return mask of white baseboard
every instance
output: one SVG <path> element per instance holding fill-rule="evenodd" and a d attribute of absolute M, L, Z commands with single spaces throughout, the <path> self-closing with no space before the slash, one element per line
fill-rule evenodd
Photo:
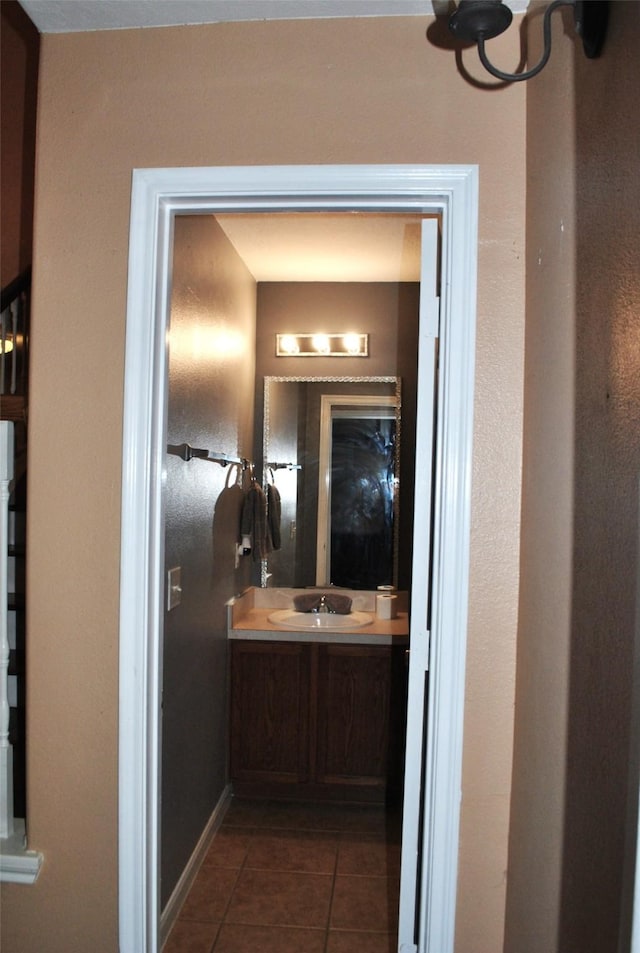
<path fill-rule="evenodd" d="M 164 945 L 196 876 L 213 838 L 220 826 L 231 801 L 232 789 L 230 783 L 225 788 L 205 827 L 201 836 L 161 915 L 160 922 L 160 949 Z"/>

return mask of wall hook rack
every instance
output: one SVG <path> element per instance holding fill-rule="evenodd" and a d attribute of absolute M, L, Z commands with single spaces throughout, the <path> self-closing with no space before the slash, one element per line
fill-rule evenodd
<path fill-rule="evenodd" d="M 291 462 L 270 462 L 265 465 L 266 469 L 273 470 L 279 470 L 284 469 L 291 470 L 302 470 L 302 465 Z"/>
<path fill-rule="evenodd" d="M 187 462 L 194 458 L 205 459 L 219 464 L 224 467 L 228 465 L 240 465 L 244 471 L 254 465 L 251 461 L 242 457 L 233 457 L 227 454 L 211 450 L 195 448 L 186 442 L 178 445 L 168 445 L 167 453 L 178 456 L 183 460 Z"/>

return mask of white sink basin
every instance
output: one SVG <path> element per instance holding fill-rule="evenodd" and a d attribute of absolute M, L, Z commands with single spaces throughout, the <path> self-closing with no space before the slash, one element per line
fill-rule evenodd
<path fill-rule="evenodd" d="M 268 619 L 272 624 L 298 630 L 311 631 L 318 629 L 333 631 L 359 628 L 372 623 L 372 617 L 369 613 L 354 611 L 348 614 L 300 612 L 290 609 L 276 611 L 269 615 Z"/>

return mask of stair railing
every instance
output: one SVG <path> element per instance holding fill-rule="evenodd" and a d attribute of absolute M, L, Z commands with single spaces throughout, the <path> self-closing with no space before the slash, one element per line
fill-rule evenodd
<path fill-rule="evenodd" d="M 26 395 L 28 360 L 29 322 L 31 277 L 31 268 L 26 271 L 2 290 L 0 304 L 0 396 L 9 395 L 13 396 Z"/>
<path fill-rule="evenodd" d="M 0 838 L 9 838 L 14 832 L 13 777 L 13 750 L 9 738 L 9 724 L 10 716 L 8 682 L 10 651 L 8 632 L 8 544 L 10 483 L 13 476 L 13 422 L 0 420 L 0 617 Z"/>

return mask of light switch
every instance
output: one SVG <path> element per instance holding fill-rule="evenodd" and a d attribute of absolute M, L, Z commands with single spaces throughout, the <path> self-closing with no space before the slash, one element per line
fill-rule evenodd
<path fill-rule="evenodd" d="M 180 604 L 182 591 L 181 582 L 181 567 L 175 567 L 168 570 L 167 577 L 167 610 L 169 611 Z"/>

